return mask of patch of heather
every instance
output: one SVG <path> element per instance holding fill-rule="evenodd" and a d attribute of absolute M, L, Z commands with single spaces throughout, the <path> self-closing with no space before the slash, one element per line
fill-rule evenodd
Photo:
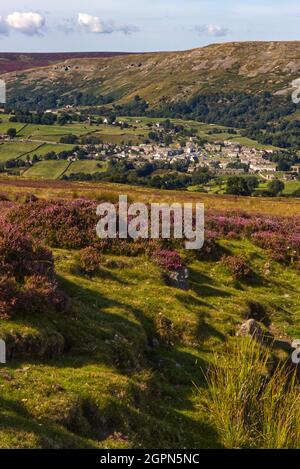
<path fill-rule="evenodd" d="M 6 222 L 8 214 L 13 208 L 15 205 L 14 203 L 9 201 L 5 200 L 0 200 L 0 230 L 2 225 L 3 226 L 4 226 Z M 1 195 L 0 194 L 0 199 L 1 199 Z"/>
<path fill-rule="evenodd" d="M 253 242 L 262 248 L 268 250 L 270 254 L 273 259 L 282 262 L 290 262 L 296 259 L 300 259 L 300 234 L 292 234 L 268 231 L 263 231 L 252 234 L 252 238 Z"/>
<path fill-rule="evenodd" d="M 151 242 L 139 240 L 118 240 L 101 241 L 97 238 L 95 229 L 98 219 L 96 212 L 96 206 L 101 202 L 82 199 L 72 200 L 49 201 L 39 200 L 34 202 L 16 206 L 10 209 L 5 217 L 6 222 L 13 224 L 24 235 L 30 234 L 50 246 L 65 248 L 83 248 L 93 245 L 98 246 L 99 251 L 127 255 L 137 255 L 147 252 Z M 213 255 L 217 248 L 217 240 L 222 238 L 232 239 L 247 238 L 263 248 L 278 253 L 278 259 L 283 260 L 300 259 L 299 235 L 300 231 L 300 217 L 287 217 L 256 215 L 251 215 L 241 212 L 235 212 L 223 214 L 215 211 L 207 211 L 205 218 L 205 243 L 199 255 L 205 258 Z M 166 249 L 174 250 L 182 248 L 182 244 L 177 240 L 170 240 Z"/>
<path fill-rule="evenodd" d="M 238 236 L 249 236 L 256 232 L 264 231 L 268 231 L 280 233 L 287 233 L 291 234 L 296 232 L 300 233 L 300 217 L 284 217 L 241 214 L 228 214 L 224 215 L 211 212 L 206 213 L 206 228 L 217 232 L 219 236 L 226 236 L 230 233 L 234 233 Z"/>
<path fill-rule="evenodd" d="M 183 262 L 178 252 L 174 251 L 164 250 L 157 250 L 154 254 L 153 258 L 157 265 L 165 270 L 170 271 L 176 271 L 181 269 L 185 267 Z"/>
<path fill-rule="evenodd" d="M 8 224 L 0 226 L 0 317 L 9 317 L 19 313 L 45 313 L 53 311 L 63 311 L 66 307 L 66 297 L 59 287 L 55 277 L 54 260 L 51 252 L 36 241 L 27 236 L 23 236 L 14 226 Z"/>
<path fill-rule="evenodd" d="M 80 251 L 80 268 L 84 273 L 89 274 L 94 274 L 98 271 L 99 271 L 102 261 L 102 257 L 100 252 L 95 247 L 91 246 L 85 248 Z"/>
<path fill-rule="evenodd" d="M 247 279 L 250 275 L 251 273 L 251 269 L 248 265 L 245 259 L 241 256 L 223 256 L 222 260 L 221 258 L 221 263 L 230 274 L 232 275 L 235 280 L 243 280 Z"/>
<path fill-rule="evenodd" d="M 20 205 L 10 211 L 7 216 L 7 220 L 15 225 L 17 225 L 21 233 L 26 234 L 30 233 L 33 237 L 43 241 L 48 245 L 53 247 L 70 248 L 81 248 L 87 246 L 96 240 L 96 235 L 95 227 L 97 222 L 96 208 L 98 203 L 83 199 L 68 201 L 47 201 L 41 200 L 31 203 Z"/>
<path fill-rule="evenodd" d="M 250 239 L 256 244 L 272 253 L 272 257 L 280 261 L 289 261 L 300 258 L 300 217 L 291 217 L 251 216 L 243 214 L 224 215 L 209 213 L 206 218 L 206 228 L 214 231 L 215 237 L 220 238 L 246 238 Z"/>

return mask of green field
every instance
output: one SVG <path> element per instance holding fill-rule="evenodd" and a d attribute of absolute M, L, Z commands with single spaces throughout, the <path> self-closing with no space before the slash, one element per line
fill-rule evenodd
<path fill-rule="evenodd" d="M 42 157 L 46 155 L 48 153 L 53 151 L 57 154 L 63 151 L 69 151 L 73 149 L 75 145 L 61 144 L 54 144 L 56 143 L 51 144 L 43 143 L 35 150 L 28 154 L 31 157 L 36 154 L 37 156 Z"/>
<path fill-rule="evenodd" d="M 0 135 L 2 134 L 6 134 L 6 133 L 10 128 L 14 128 L 18 131 L 17 132 L 21 130 L 26 124 L 22 123 L 17 123 L 9 122 L 9 120 L 10 116 L 6 114 L 0 114 Z"/>
<path fill-rule="evenodd" d="M 50 141 L 59 141 L 61 137 L 67 135 L 71 134 L 79 136 L 87 134 L 91 131 L 90 127 L 86 124 L 78 124 L 68 124 L 63 126 L 57 125 L 43 125 L 27 124 L 24 128 L 18 135 L 18 137 L 35 140 Z"/>
<path fill-rule="evenodd" d="M 28 153 L 35 152 L 33 151 L 39 147 L 39 146 L 40 145 L 35 142 L 20 142 L 14 141 L 16 142 L 7 142 L 0 144 L 0 163 L 4 163 L 10 160 L 13 160 L 19 158 L 23 155 Z"/>
<path fill-rule="evenodd" d="M 84 173 L 91 174 L 99 172 L 105 171 L 107 165 L 106 163 L 93 160 L 80 160 L 78 161 L 72 162 L 65 173 L 65 175 L 69 175 L 73 173 Z"/>
<path fill-rule="evenodd" d="M 23 177 L 30 178 L 58 179 L 66 170 L 70 164 L 68 161 L 62 160 L 50 161 L 42 161 L 37 163 L 32 167 L 27 170 L 23 173 Z"/>
<path fill-rule="evenodd" d="M 292 195 L 296 190 L 300 190 L 300 181 L 287 181 L 289 182 L 285 182 L 285 189 L 283 193 L 287 195 Z"/>

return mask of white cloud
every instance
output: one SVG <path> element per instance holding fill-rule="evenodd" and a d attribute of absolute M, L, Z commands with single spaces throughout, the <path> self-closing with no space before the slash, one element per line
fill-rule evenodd
<path fill-rule="evenodd" d="M 78 16 L 78 26 L 83 30 L 86 32 L 91 33 L 102 34 L 109 33 L 113 32 L 113 26 L 111 22 L 104 22 L 98 17 L 83 13 L 79 13 Z"/>
<path fill-rule="evenodd" d="M 79 29 L 85 32 L 95 34 L 110 34 L 114 32 L 121 32 L 125 34 L 130 34 L 139 30 L 137 27 L 131 25 L 125 24 L 118 24 L 113 21 L 102 21 L 99 17 L 90 15 L 85 13 L 79 13 L 78 16 L 77 22 Z"/>
<path fill-rule="evenodd" d="M 214 37 L 222 37 L 227 35 L 231 32 L 225 27 L 220 25 L 208 24 L 210 25 L 204 25 L 196 26 L 195 29 L 200 35 L 204 35 Z"/>
<path fill-rule="evenodd" d="M 7 26 L 10 30 L 19 32 L 30 36 L 42 34 L 46 22 L 44 17 L 40 14 L 35 12 L 13 12 L 6 17 L 5 22 Z"/>

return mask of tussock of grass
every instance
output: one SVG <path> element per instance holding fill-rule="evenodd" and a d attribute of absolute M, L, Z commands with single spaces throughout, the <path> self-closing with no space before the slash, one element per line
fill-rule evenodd
<path fill-rule="evenodd" d="M 213 361 L 207 376 L 207 381 L 209 394 L 208 405 L 211 419 L 216 426 L 225 447 L 230 448 L 298 448 L 300 443 L 299 427 L 300 423 L 300 394 L 297 388 L 295 372 L 289 372 L 284 364 L 277 365 L 274 372 L 270 373 L 272 358 L 270 350 L 264 349 L 249 339 L 236 341 L 231 348 L 223 354 L 218 353 L 214 356 Z"/>

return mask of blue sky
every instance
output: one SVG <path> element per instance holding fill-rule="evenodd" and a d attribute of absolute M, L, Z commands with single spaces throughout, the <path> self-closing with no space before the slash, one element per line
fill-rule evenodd
<path fill-rule="evenodd" d="M 181 50 L 218 42 L 248 40 L 300 40 L 299 30 L 300 22 L 300 2 L 293 0 L 248 0 L 244 1 L 228 0 L 66 0 L 11 0 L 0 6 L 0 52 L 9 51 L 40 52 L 47 51 L 132 51 Z"/>

